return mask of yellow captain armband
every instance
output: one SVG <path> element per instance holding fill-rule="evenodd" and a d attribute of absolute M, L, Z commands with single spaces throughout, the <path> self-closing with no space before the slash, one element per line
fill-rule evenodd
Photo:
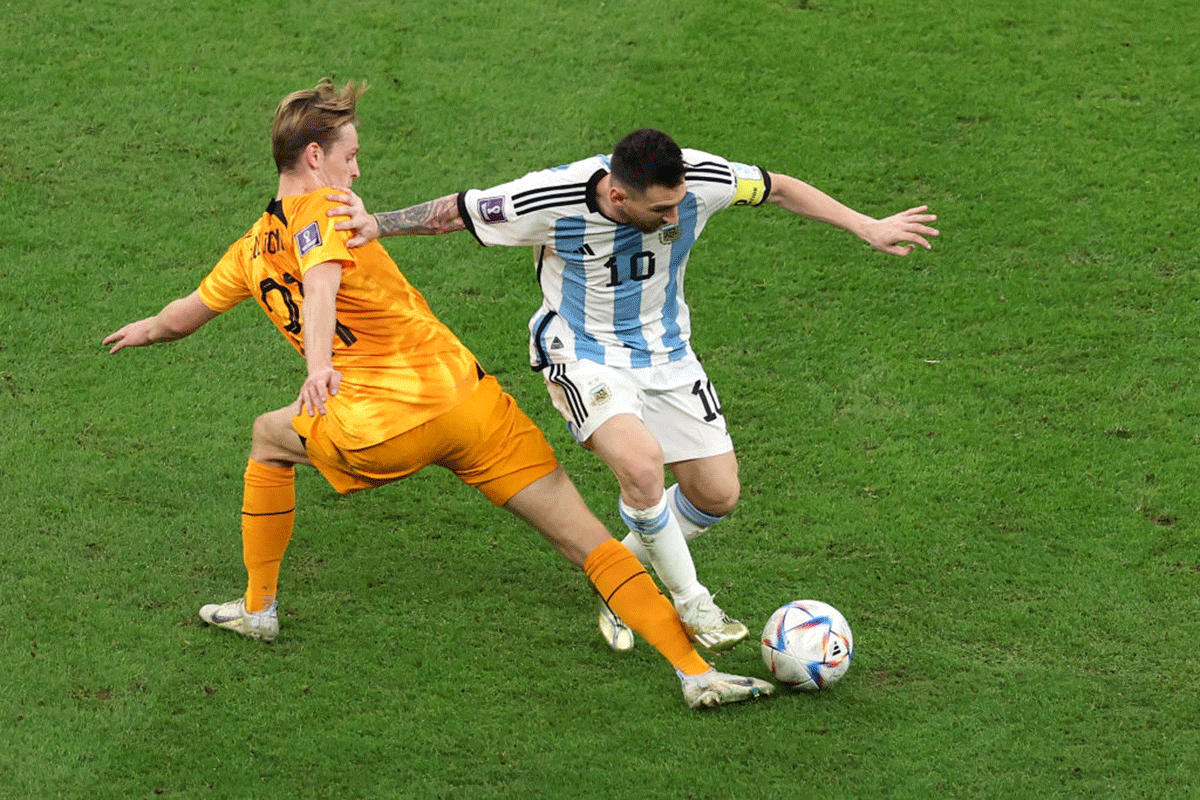
<path fill-rule="evenodd" d="M 766 198 L 770 189 L 770 180 L 766 173 L 759 167 L 733 162 L 729 162 L 736 181 L 736 192 L 732 205 L 736 206 L 749 205 L 760 205 Z"/>

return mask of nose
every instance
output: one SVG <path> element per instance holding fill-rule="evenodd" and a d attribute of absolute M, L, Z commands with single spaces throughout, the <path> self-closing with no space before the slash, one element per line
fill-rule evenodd
<path fill-rule="evenodd" d="M 677 224 L 679 220 L 678 211 L 678 207 L 674 207 L 662 217 L 665 224 L 672 225 Z"/>

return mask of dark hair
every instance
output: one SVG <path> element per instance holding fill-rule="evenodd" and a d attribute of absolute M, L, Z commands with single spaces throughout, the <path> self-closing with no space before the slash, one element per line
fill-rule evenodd
<path fill-rule="evenodd" d="M 651 186 L 673 188 L 682 184 L 684 177 L 684 166 L 681 149 L 668 135 L 658 130 L 646 128 L 635 131 L 624 137 L 615 147 L 611 159 L 611 175 L 619 184 L 643 193 Z"/>

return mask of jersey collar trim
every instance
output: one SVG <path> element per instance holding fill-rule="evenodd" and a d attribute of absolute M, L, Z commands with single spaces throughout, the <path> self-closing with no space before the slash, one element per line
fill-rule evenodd
<path fill-rule="evenodd" d="M 289 225 L 284 211 L 282 201 L 274 197 L 268 204 L 265 212 L 277 218 L 286 226 Z"/>
<path fill-rule="evenodd" d="M 586 202 L 589 212 L 602 214 L 597 197 L 597 187 L 599 183 L 608 173 L 605 169 L 598 169 L 590 178 L 587 183 L 585 193 Z"/>

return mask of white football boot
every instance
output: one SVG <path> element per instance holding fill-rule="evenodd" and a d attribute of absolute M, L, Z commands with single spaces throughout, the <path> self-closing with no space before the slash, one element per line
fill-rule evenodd
<path fill-rule="evenodd" d="M 731 649 L 748 636 L 749 631 L 743 623 L 730 617 L 716 605 L 710 593 L 707 592 L 691 600 L 677 605 L 676 609 L 687 633 L 693 641 L 711 651 L 719 652 Z"/>
<path fill-rule="evenodd" d="M 712 669 L 697 676 L 689 676 L 679 673 L 685 700 L 690 708 L 697 709 L 712 708 L 732 703 L 742 702 L 771 695 L 774 691 L 774 687 L 771 683 L 759 679 L 723 673 Z"/>
<path fill-rule="evenodd" d="M 233 631 L 251 638 L 269 642 L 275 639 L 278 633 L 277 603 L 273 603 L 267 609 L 257 612 L 246 612 L 244 596 L 235 600 L 220 604 L 206 604 L 200 609 L 199 616 L 207 624 Z"/>
<path fill-rule="evenodd" d="M 606 643 L 613 651 L 624 652 L 632 650 L 635 643 L 635 636 L 633 630 L 623 622 L 617 614 L 612 610 L 602 598 L 599 601 L 598 628 Z"/>

